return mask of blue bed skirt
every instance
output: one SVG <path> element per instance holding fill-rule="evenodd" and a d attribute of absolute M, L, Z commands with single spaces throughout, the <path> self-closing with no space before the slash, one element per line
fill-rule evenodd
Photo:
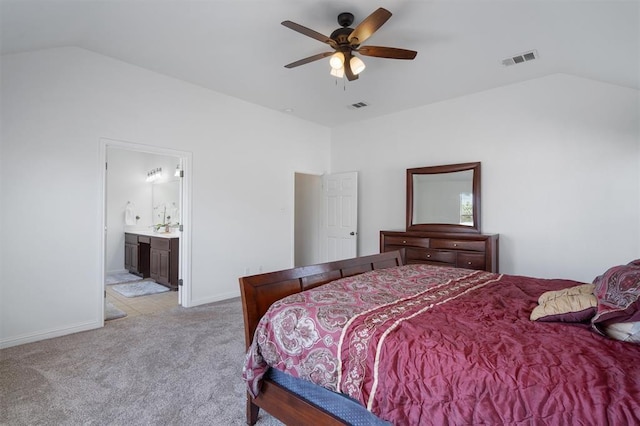
<path fill-rule="evenodd" d="M 278 384 L 313 404 L 338 417 L 344 422 L 350 425 L 359 426 L 387 426 L 391 424 L 378 418 L 370 412 L 358 402 L 347 396 L 339 393 L 334 392 L 312 383 L 289 375 L 274 368 L 270 368 L 266 376 Z"/>

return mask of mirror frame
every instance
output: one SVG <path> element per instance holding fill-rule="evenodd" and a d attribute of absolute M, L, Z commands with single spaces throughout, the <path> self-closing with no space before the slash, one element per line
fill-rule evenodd
<path fill-rule="evenodd" d="M 480 233 L 481 188 L 481 162 L 465 163 L 407 169 L 406 182 L 406 231 L 412 231 L 436 232 L 459 233 Z M 450 173 L 455 172 L 466 171 L 473 170 L 472 188 L 473 206 L 472 210 L 473 222 L 473 226 L 456 224 L 438 223 L 413 223 L 413 202 L 414 198 L 413 189 L 413 175 Z"/>

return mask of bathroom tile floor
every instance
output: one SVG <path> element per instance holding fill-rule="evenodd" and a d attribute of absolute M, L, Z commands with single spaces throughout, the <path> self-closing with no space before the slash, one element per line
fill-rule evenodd
<path fill-rule="evenodd" d="M 113 290 L 111 285 L 106 285 L 106 295 L 107 301 L 111 302 L 117 308 L 127 313 L 127 316 L 122 318 L 110 321 L 118 321 L 135 316 L 165 311 L 178 306 L 178 291 L 170 291 L 162 293 L 144 296 L 130 298 L 124 296 Z"/>

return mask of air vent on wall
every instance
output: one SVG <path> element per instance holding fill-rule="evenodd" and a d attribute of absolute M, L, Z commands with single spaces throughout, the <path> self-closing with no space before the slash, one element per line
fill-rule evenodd
<path fill-rule="evenodd" d="M 348 106 L 348 108 L 353 109 L 360 109 L 369 106 L 369 104 L 361 101 L 361 102 L 354 103 Z"/>
<path fill-rule="evenodd" d="M 508 58 L 502 60 L 502 65 L 509 66 L 533 60 L 538 58 L 537 50 L 533 50 Z"/>

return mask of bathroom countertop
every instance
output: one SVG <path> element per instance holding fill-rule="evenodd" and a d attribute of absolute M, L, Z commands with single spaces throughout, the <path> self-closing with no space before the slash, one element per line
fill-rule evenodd
<path fill-rule="evenodd" d="M 129 230 L 125 230 L 125 233 L 128 233 L 153 237 L 164 238 L 180 238 L 180 233 L 176 231 L 167 233 L 165 232 L 156 232 L 152 230 L 146 229 L 138 229 L 136 230 L 133 229 Z"/>

